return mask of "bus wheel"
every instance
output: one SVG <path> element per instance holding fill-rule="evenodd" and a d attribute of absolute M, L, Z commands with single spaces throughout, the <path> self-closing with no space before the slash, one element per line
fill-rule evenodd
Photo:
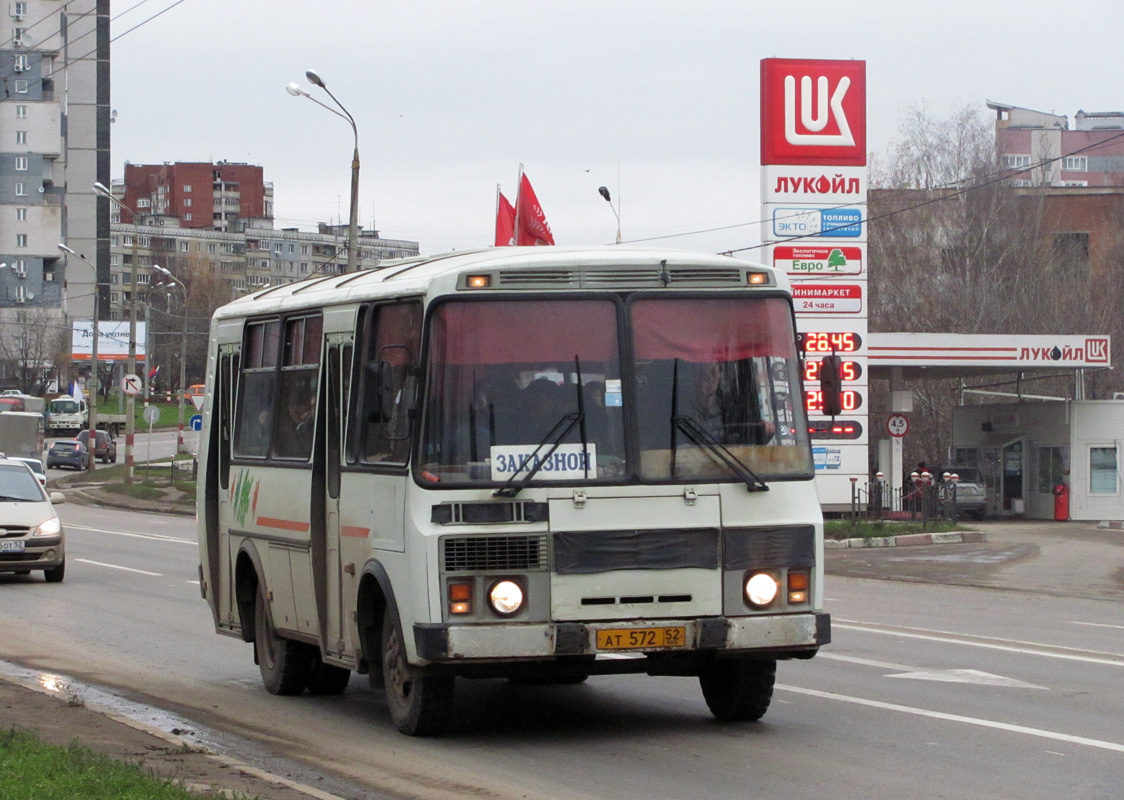
<path fill-rule="evenodd" d="M 705 666 L 700 676 L 700 683 L 706 703 L 715 718 L 722 721 L 755 721 L 761 718 L 769 708 L 775 680 L 776 659 L 755 660 L 745 659 L 714 659 Z"/>
<path fill-rule="evenodd" d="M 382 639 L 382 657 L 385 694 L 392 718 L 399 731 L 410 736 L 429 736 L 439 734 L 443 729 L 451 710 L 454 693 L 454 676 L 444 675 L 435 676 L 422 674 L 407 663 L 405 650 L 399 633 L 390 613 L 384 613 Z"/>
<path fill-rule="evenodd" d="M 264 587 L 259 587 L 255 601 L 255 653 L 265 687 L 273 695 L 293 695 L 301 693 L 305 689 L 312 667 L 313 650 L 308 645 L 279 637 L 276 633 L 264 595 Z"/>
<path fill-rule="evenodd" d="M 317 695 L 334 695 L 342 693 L 348 685 L 351 675 L 351 670 L 333 665 L 327 664 L 317 659 L 311 670 L 307 683 L 307 688 L 310 694 Z"/>

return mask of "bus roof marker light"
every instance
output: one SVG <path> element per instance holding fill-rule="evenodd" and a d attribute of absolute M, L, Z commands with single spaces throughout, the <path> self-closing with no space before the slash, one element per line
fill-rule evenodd
<path fill-rule="evenodd" d="M 489 288 L 491 284 L 491 275 L 470 275 L 466 277 L 465 282 L 466 288 L 473 289 L 482 289 Z"/>
<path fill-rule="evenodd" d="M 769 276 L 767 273 L 759 272 L 749 272 L 747 275 L 747 285 L 767 285 L 769 282 Z"/>

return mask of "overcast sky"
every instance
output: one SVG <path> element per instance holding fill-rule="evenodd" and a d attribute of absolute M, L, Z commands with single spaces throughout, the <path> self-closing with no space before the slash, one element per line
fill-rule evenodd
<path fill-rule="evenodd" d="M 610 187 L 626 241 L 722 228 L 654 243 L 713 252 L 759 244 L 759 64 L 767 57 L 855 59 L 867 61 L 868 149 L 885 153 L 906 111 L 924 102 L 935 117 L 990 100 L 1061 114 L 1124 109 L 1124 11 L 1119 0 L 946 0 L 921 4 L 912 0 L 673 2 L 662 0 L 567 0 L 550 4 L 523 0 L 122 0 L 113 4 L 112 85 L 114 178 L 122 177 L 125 163 L 227 160 L 261 165 L 274 187 L 276 226 L 305 228 L 348 217 L 352 132 L 345 121 L 284 89 L 296 81 L 328 105 L 332 100 L 304 79 L 312 67 L 357 120 L 361 161 L 360 222 L 387 237 L 417 240 L 423 254 L 491 245 L 497 182 L 513 202 L 519 165 L 523 163 L 559 244 L 611 244 L 618 224 L 597 186 Z M 165 13 L 129 33 L 124 32 L 165 9 Z"/>

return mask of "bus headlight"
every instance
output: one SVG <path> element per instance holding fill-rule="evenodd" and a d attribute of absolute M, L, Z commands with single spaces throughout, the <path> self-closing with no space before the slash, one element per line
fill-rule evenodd
<path fill-rule="evenodd" d="M 522 588 L 513 580 L 505 579 L 494 584 L 489 592 L 489 602 L 495 612 L 503 616 L 509 616 L 519 611 L 524 602 L 524 594 Z"/>
<path fill-rule="evenodd" d="M 757 573 L 750 576 L 745 582 L 745 595 L 748 602 L 755 607 L 765 607 L 772 603 L 778 594 L 779 586 L 775 577 L 767 573 Z"/>

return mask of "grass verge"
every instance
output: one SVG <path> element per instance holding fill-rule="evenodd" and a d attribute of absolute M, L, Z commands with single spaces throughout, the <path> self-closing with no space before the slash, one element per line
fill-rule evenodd
<path fill-rule="evenodd" d="M 74 744 L 64 748 L 43 743 L 32 733 L 16 730 L 0 731 L 0 796 L 6 800 L 126 800 L 191 800 L 232 796 L 222 791 L 192 791 L 173 779 L 162 779 L 154 776 L 136 765 L 118 761 Z M 236 794 L 234 800 L 245 800 L 246 795 Z"/>
<path fill-rule="evenodd" d="M 848 520 L 825 520 L 825 538 L 836 540 L 852 538 L 875 538 L 915 533 L 930 533 L 955 531 L 965 529 L 963 524 L 945 521 L 931 521 L 927 523 L 915 522 L 898 522 L 858 521 L 853 524 Z"/>

